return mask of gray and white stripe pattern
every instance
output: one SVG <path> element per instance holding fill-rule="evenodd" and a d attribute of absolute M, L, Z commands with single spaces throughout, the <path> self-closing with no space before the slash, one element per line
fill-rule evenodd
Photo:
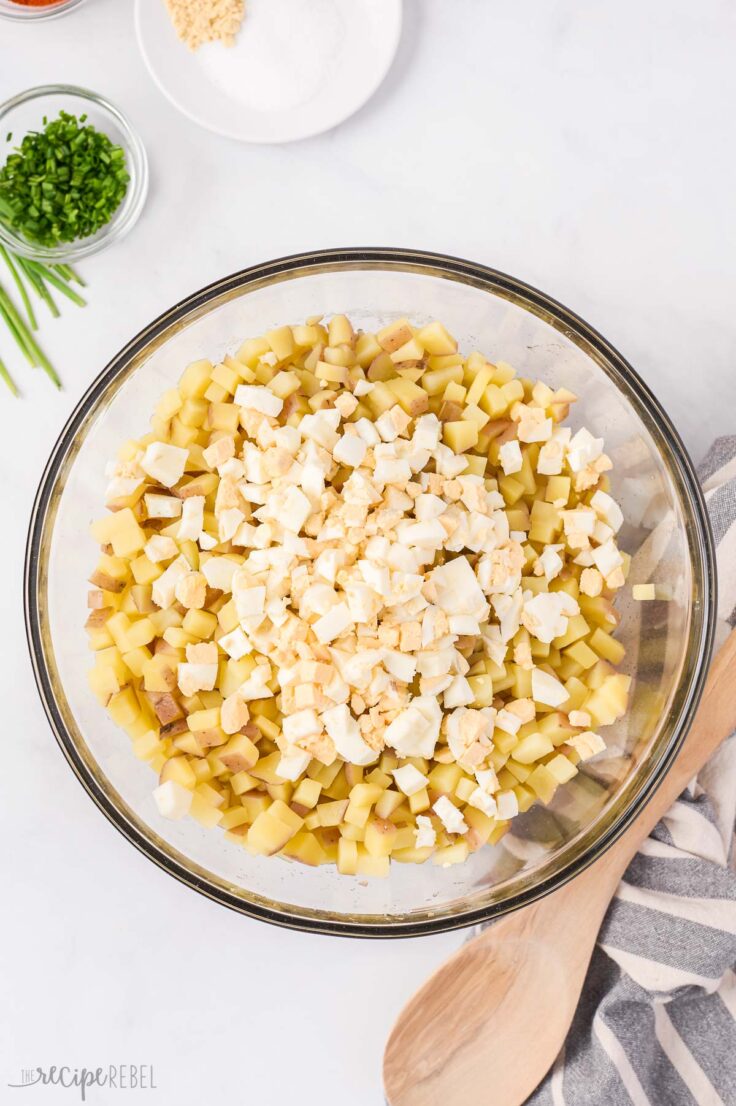
<path fill-rule="evenodd" d="M 549 1076 L 526 1103 L 533 1106 L 736 1106 L 736 875 L 733 852 L 736 811 L 736 735 L 732 735 L 644 843 L 627 870 L 604 921 L 577 1012 L 565 1046 Z M 719 587 L 719 622 L 736 626 L 736 437 L 718 439 L 699 470 L 718 547 Z"/>

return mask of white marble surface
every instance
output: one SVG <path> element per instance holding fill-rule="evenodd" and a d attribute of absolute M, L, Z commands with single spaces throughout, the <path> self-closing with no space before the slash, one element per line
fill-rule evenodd
<path fill-rule="evenodd" d="M 396 1011 L 437 962 L 460 942 L 457 934 L 397 943 L 351 942 L 287 933 L 240 918 L 186 890 L 149 864 L 112 829 L 83 794 L 54 745 L 37 699 L 25 652 L 20 592 L 26 519 L 46 455 L 82 390 L 126 339 L 173 301 L 214 278 L 260 260 L 319 246 L 390 244 L 441 250 L 489 263 L 541 287 L 589 319 L 627 355 L 664 403 L 697 460 L 714 434 L 736 430 L 736 221 L 733 182 L 736 166 L 729 107 L 736 98 L 736 12 L 729 0 L 601 4 L 540 0 L 511 5 L 485 0 L 406 0 L 405 31 L 396 64 L 376 98 L 331 135 L 278 149 L 240 146 L 190 126 L 155 90 L 136 51 L 130 0 L 91 0 L 74 16 L 36 28 L 0 23 L 0 100 L 37 82 L 72 81 L 103 92 L 129 112 L 149 148 L 153 177 L 148 209 L 129 240 L 81 266 L 90 283 L 88 307 L 44 328 L 43 342 L 64 377 L 65 391 L 55 395 L 44 377 L 23 371 L 0 334 L 1 349 L 25 388 L 23 402 L 0 397 L 4 425 L 1 563 L 4 750 L 0 784 L 0 852 L 5 899 L 0 916 L 0 1087 L 28 1064 L 134 1062 L 154 1063 L 160 1103 L 181 1106 L 219 1100 L 312 1106 L 373 1106 L 380 1101 L 381 1046 Z M 29 1101 L 71 1101 L 71 1092 L 23 1091 Z"/>

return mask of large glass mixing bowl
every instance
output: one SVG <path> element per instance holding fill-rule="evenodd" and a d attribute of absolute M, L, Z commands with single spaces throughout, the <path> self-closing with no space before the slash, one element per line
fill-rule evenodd
<path fill-rule="evenodd" d="M 709 658 L 713 628 L 715 580 L 712 541 L 697 482 L 685 450 L 662 409 L 626 361 L 605 340 L 570 311 L 517 280 L 475 264 L 438 255 L 391 249 L 354 249 L 291 257 L 251 268 L 213 284 L 172 308 L 133 339 L 92 384 L 65 427 L 46 468 L 32 514 L 27 556 L 26 611 L 31 654 L 40 693 L 54 733 L 76 776 L 112 823 L 160 867 L 211 898 L 249 915 L 295 928 L 347 935 L 387 936 L 415 935 L 463 926 L 513 910 L 553 890 L 597 858 L 642 808 L 671 764 L 697 704 Z M 104 510 L 105 464 L 123 440 L 143 433 L 159 393 L 174 385 L 185 364 L 204 355 L 216 361 L 247 336 L 318 313 L 346 312 L 358 326 L 372 329 L 404 314 L 418 324 L 441 318 L 466 352 L 476 348 L 511 363 L 522 374 L 578 393 L 570 421 L 603 436 L 614 462 L 613 491 L 627 516 L 620 543 L 633 556 L 629 583 L 655 582 L 659 599 L 637 604 L 626 587 L 617 603 L 622 617 L 618 633 L 627 650 L 624 668 L 635 680 L 627 717 L 604 732 L 609 748 L 559 791 L 550 807 L 532 807 L 498 845 L 478 850 L 465 864 L 447 868 L 394 864 L 387 880 L 344 877 L 330 867 L 310 868 L 278 858 L 257 857 L 192 820 L 166 821 L 158 815 L 151 793 L 156 777 L 132 753 L 127 739 L 88 690 L 86 674 L 91 662 L 85 631 L 87 579 L 98 553 L 87 527 Z"/>

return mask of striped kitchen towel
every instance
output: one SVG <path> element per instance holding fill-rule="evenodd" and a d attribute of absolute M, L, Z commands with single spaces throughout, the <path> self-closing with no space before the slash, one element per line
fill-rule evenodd
<path fill-rule="evenodd" d="M 527 1106 L 711 1106 L 736 1106 L 736 877 L 732 850 L 736 813 L 736 737 L 732 735 L 651 834 L 627 870 L 604 921 L 571 1031 L 552 1072 L 527 1102 Z M 736 436 L 717 440 L 699 470 L 718 547 L 720 640 L 736 622 Z"/>

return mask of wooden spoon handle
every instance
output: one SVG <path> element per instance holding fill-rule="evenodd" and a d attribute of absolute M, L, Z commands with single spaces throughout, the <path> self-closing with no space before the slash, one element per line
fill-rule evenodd
<path fill-rule="evenodd" d="M 736 729 L 736 631 L 720 651 L 711 670 L 696 718 L 676 759 L 643 811 L 598 861 L 554 893 L 504 917 L 457 951 L 405 1006 L 389 1038 L 384 1058 L 384 1083 L 388 1101 L 395 1106 L 447 1106 L 492 1101 L 504 1106 L 520 1106 L 544 1077 L 562 1045 L 574 1015 L 602 919 L 624 871 L 640 844 L 725 737 Z"/>

